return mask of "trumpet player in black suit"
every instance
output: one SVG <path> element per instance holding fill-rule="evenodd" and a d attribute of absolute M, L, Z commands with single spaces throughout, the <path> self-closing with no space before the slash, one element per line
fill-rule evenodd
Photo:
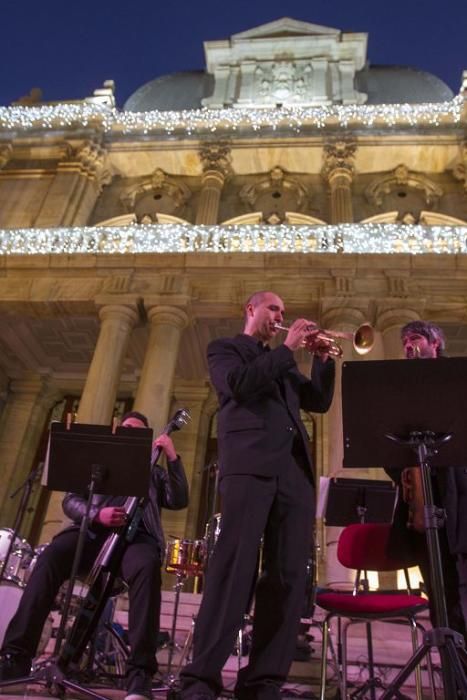
<path fill-rule="evenodd" d="M 235 638 L 247 607 L 254 582 L 260 540 L 264 537 L 263 570 L 256 586 L 252 642 L 249 663 L 239 674 L 234 695 L 240 699 L 277 700 L 291 664 L 304 600 L 307 560 L 310 550 L 315 514 L 315 492 L 313 467 L 307 444 L 308 438 L 299 410 L 327 412 L 333 396 L 334 362 L 328 355 L 315 323 L 299 318 L 291 326 L 283 343 L 271 350 L 269 344 L 283 322 L 284 302 L 272 291 L 259 291 L 246 301 L 244 332 L 234 337 L 215 340 L 209 344 L 207 354 L 210 377 L 219 398 L 218 437 L 221 507 L 221 531 L 211 559 L 201 606 L 195 627 L 193 660 L 181 673 L 181 692 L 183 700 L 211 700 L 222 691 L 221 669 L 234 646 Z M 302 375 L 293 354 L 304 345 L 314 354 L 311 378 Z"/>

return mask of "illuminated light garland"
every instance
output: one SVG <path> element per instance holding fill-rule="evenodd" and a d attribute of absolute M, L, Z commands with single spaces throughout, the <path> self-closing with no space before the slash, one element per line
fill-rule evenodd
<path fill-rule="evenodd" d="M 467 254 L 467 226 L 433 226 L 390 224 L 352 224 L 308 226 L 279 225 L 195 226 L 180 224 L 162 224 L 158 225 L 131 225 L 123 227 L 86 227 L 0 230 L 0 255 L 15 255 L 91 254 L 95 255 L 165 253 L 301 253 L 305 254 L 326 253 L 359 254 Z"/>
<path fill-rule="evenodd" d="M 181 111 L 167 111 L 129 112 L 90 103 L 61 103 L 54 105 L 0 107 L 0 128 L 6 130 L 25 131 L 43 129 L 56 129 L 86 127 L 91 126 L 107 132 L 139 133 L 144 134 L 163 132 L 170 134 L 181 132 L 188 136 L 206 132 L 234 132 L 238 130 L 287 129 L 297 132 L 306 127 L 318 128 L 359 126 L 368 128 L 400 125 L 438 126 L 442 123 L 461 124 L 464 104 L 463 96 L 459 95 L 450 101 L 439 103 L 317 106 L 311 107 L 284 107 L 272 109 L 245 108 L 211 109 L 207 108 Z"/>

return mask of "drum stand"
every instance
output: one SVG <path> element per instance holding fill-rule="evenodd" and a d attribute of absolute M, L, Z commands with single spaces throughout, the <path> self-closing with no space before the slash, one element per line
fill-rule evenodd
<path fill-rule="evenodd" d="M 30 473 L 24 482 L 10 495 L 10 499 L 15 498 L 18 493 L 22 491 L 20 502 L 17 509 L 10 541 L 5 557 L 0 568 L 0 581 L 4 580 L 8 580 L 8 576 L 5 575 L 10 557 L 20 530 L 29 499 L 32 491 L 34 481 L 40 477 L 44 465 L 41 461 Z"/>
<path fill-rule="evenodd" d="M 176 629 L 180 598 L 180 594 L 183 588 L 187 575 L 182 571 L 176 571 L 176 582 L 174 586 L 175 594 L 173 615 L 171 633 L 171 639 L 169 643 L 169 650 L 166 675 L 166 681 L 170 688 L 175 682 L 177 680 L 178 674 L 172 674 L 172 667 L 174 651 L 177 646 L 175 639 Z"/>

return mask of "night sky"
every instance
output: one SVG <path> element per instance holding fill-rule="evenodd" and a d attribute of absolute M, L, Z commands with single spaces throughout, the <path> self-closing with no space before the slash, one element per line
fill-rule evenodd
<path fill-rule="evenodd" d="M 433 73 L 446 82 L 455 93 L 459 92 L 463 70 L 467 68 L 467 0 L 371 0 L 289 0 L 283 3 L 276 0 L 174 0 L 166 2 L 147 0 L 124 2 L 120 0 L 59 0 L 36 2 L 29 0 L 2 0 L 0 14 L 2 19 L 0 105 L 7 105 L 37 87 L 42 89 L 44 101 L 79 99 L 88 96 L 107 79 L 115 80 L 117 104 L 119 108 L 137 88 L 158 76 L 184 70 L 205 69 L 203 41 L 225 39 L 234 34 L 286 16 L 347 31 L 369 33 L 368 56 L 370 64 L 407 65 Z"/>

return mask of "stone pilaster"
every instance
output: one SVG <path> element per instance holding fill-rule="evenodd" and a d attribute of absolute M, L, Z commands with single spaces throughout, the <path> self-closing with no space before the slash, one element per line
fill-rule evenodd
<path fill-rule="evenodd" d="M 188 508 L 178 511 L 162 510 L 162 518 L 164 531 L 177 537 L 195 539 L 198 534 L 196 530 L 199 512 L 203 471 L 211 417 L 217 406 L 217 399 L 209 400 L 213 393 L 206 380 L 194 382 L 177 381 L 174 388 L 176 400 L 170 411 L 183 406 L 189 410 L 191 419 L 182 429 L 172 435 L 177 451 L 182 457 L 189 485 L 190 496 Z M 168 585 L 174 585 L 171 577 L 167 579 Z"/>
<path fill-rule="evenodd" d="M 324 162 L 322 174 L 329 187 L 331 200 L 330 217 L 331 224 L 348 223 L 353 222 L 352 192 L 352 185 L 354 174 L 354 159 L 356 148 L 356 144 L 345 141 L 337 141 L 331 144 L 327 144 L 324 149 Z"/>
<path fill-rule="evenodd" d="M 185 454 L 187 459 L 187 474 L 190 485 L 190 500 L 186 516 L 185 537 L 194 538 L 198 535 L 197 528 L 199 513 L 204 468 L 206 464 L 206 451 L 212 418 L 218 407 L 217 398 L 214 391 L 207 382 L 195 390 L 184 386 L 177 383 L 176 390 L 177 399 L 189 406 L 192 419 L 190 424 L 180 437 L 186 442 L 181 446 L 183 458 L 185 463 Z M 207 519 L 210 514 L 200 514 Z"/>
<path fill-rule="evenodd" d="M 147 415 L 156 434 L 161 432 L 168 420 L 172 396 L 174 378 L 179 346 L 183 330 L 188 322 L 188 314 L 182 309 L 174 306 L 156 305 L 148 308 L 148 316 L 151 326 L 150 333 L 140 380 L 135 399 L 134 408 Z"/>
<path fill-rule="evenodd" d="M 34 223 L 38 227 L 46 227 L 84 225 L 87 221 L 103 185 L 109 182 L 109 175 L 106 169 L 106 151 L 97 141 L 89 141 L 76 148 L 66 143 L 66 154 L 58 166 L 53 180 Z"/>
<path fill-rule="evenodd" d="M 230 149 L 227 144 L 222 143 L 218 144 L 207 144 L 203 146 L 200 152 L 200 156 L 203 167 L 203 174 L 202 187 L 196 215 L 196 224 L 209 225 L 215 225 L 218 221 L 218 217 L 219 205 L 221 194 L 226 178 L 230 171 Z"/>
<path fill-rule="evenodd" d="M 101 321 L 100 331 L 80 401 L 77 419 L 80 423 L 100 424 L 105 425 L 111 422 L 121 374 L 132 330 L 138 318 L 136 310 L 130 305 L 107 304 L 101 307 L 99 311 L 99 317 Z M 61 506 L 63 494 L 55 492 L 50 498 L 41 538 L 42 542 L 49 541 L 62 525 L 65 519 Z"/>
<path fill-rule="evenodd" d="M 0 498 L 2 518 L 2 524 L 12 526 L 20 498 L 19 493 L 15 499 L 10 500 L 10 494 L 18 488 L 26 479 L 30 471 L 45 424 L 48 413 L 54 402 L 60 398 L 60 394 L 48 378 L 37 375 L 31 375 L 20 379 L 16 379 L 10 382 L 9 392 L 2 422 L 2 432 L 0 438 L 0 460 L 2 475 L 0 482 Z"/>

